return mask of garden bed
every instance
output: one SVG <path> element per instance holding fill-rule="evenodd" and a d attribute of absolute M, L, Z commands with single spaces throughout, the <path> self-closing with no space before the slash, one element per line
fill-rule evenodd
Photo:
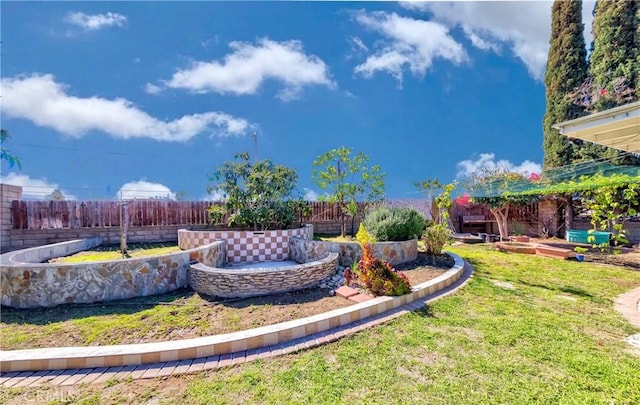
<path fill-rule="evenodd" d="M 2 308 L 2 318 L 0 324 L 0 349 L 7 350 L 47 347 L 84 346 L 143 343 L 192 338 L 232 332 L 268 325 L 309 316 L 352 305 L 352 301 L 331 295 L 328 289 L 315 288 L 296 292 L 252 298 L 212 301 L 184 288 L 167 294 L 125 300 L 83 305 L 64 305 L 53 308 L 19 309 Z M 404 271 L 414 286 L 443 274 L 453 261 L 449 256 L 436 259 L 436 267 L 430 265 L 431 261 L 423 252 L 413 262 L 400 265 L 398 269 Z"/>
<path fill-rule="evenodd" d="M 82 251 L 71 255 L 53 258 L 48 259 L 45 263 L 79 263 L 99 261 L 106 261 L 139 257 L 157 256 L 167 254 L 180 252 L 181 249 L 175 243 L 133 243 L 128 246 L 128 250 L 126 256 L 121 253 L 119 245 L 105 245 Z"/>

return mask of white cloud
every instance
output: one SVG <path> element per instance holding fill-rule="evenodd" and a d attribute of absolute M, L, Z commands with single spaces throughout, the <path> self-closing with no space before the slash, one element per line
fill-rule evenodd
<path fill-rule="evenodd" d="M 485 50 L 492 50 L 498 52 L 501 44 L 508 46 L 517 57 L 522 60 L 533 77 L 540 80 L 543 78 L 547 58 L 551 25 L 551 1 L 532 1 L 488 2 L 438 2 L 402 3 L 403 7 L 430 13 L 436 21 L 442 22 L 451 27 L 460 26 L 475 47 Z"/>
<path fill-rule="evenodd" d="M 138 199 L 175 199 L 175 193 L 170 190 L 167 186 L 159 183 L 154 183 L 143 180 L 134 181 L 123 184 L 117 193 L 116 198 L 125 200 Z"/>
<path fill-rule="evenodd" d="M 456 177 L 462 178 L 485 169 L 500 169 L 520 173 L 527 175 L 534 173 L 539 174 L 542 172 L 542 167 L 540 163 L 537 163 L 527 160 L 519 164 L 515 164 L 507 160 L 503 160 L 495 161 L 495 153 L 481 153 L 477 160 L 464 160 L 457 163 L 458 172 Z"/>
<path fill-rule="evenodd" d="M 318 201 L 318 197 L 319 197 L 318 193 L 313 190 L 308 188 L 305 188 L 303 189 L 304 193 L 303 199 L 306 201 Z"/>
<path fill-rule="evenodd" d="M 179 70 L 165 83 L 168 87 L 188 90 L 197 93 L 215 92 L 221 94 L 229 93 L 239 95 L 255 94 L 263 83 L 267 80 L 274 80 L 281 83 L 284 87 L 277 96 L 285 101 L 296 98 L 305 86 L 318 85 L 334 88 L 335 84 L 330 77 L 327 65 L 318 56 L 305 54 L 301 42 L 295 40 L 279 42 L 263 38 L 255 45 L 244 42 L 231 42 L 229 45 L 233 52 L 225 56 L 223 60 L 207 62 L 195 61 L 188 68 Z"/>
<path fill-rule="evenodd" d="M 116 26 L 120 27 L 124 25 L 127 20 L 126 16 L 120 14 L 109 12 L 105 14 L 99 14 L 91 15 L 80 12 L 72 12 L 67 15 L 65 19 L 66 22 L 79 27 L 87 31 L 93 31 L 108 27 Z"/>
<path fill-rule="evenodd" d="M 355 68 L 355 72 L 361 74 L 365 77 L 370 77 L 378 71 L 385 71 L 401 82 L 404 68 L 407 65 L 414 76 L 422 77 L 431 66 L 436 58 L 444 59 L 459 64 L 467 60 L 467 56 L 462 46 L 449 35 L 448 28 L 442 24 L 435 22 L 402 17 L 394 13 L 378 12 L 368 13 L 363 10 L 355 14 L 356 21 L 366 27 L 383 35 L 385 39 L 375 54 L 369 56 L 366 61 Z"/>
<path fill-rule="evenodd" d="M 162 89 L 162 88 L 158 86 L 151 83 L 147 83 L 144 88 L 145 92 L 149 94 L 156 94 L 163 90 Z"/>
<path fill-rule="evenodd" d="M 32 178 L 27 175 L 11 172 L 6 176 L 0 177 L 0 182 L 3 183 L 22 187 L 22 199 L 29 200 L 37 199 L 41 200 L 45 198 L 57 189 L 61 191 L 66 200 L 74 200 L 77 198 L 69 192 L 65 190 L 57 183 L 48 181 L 46 178 L 42 178 L 38 179 Z"/>
<path fill-rule="evenodd" d="M 101 131 L 117 138 L 151 138 L 161 141 L 186 141 L 199 134 L 206 133 L 221 137 L 230 136 L 242 136 L 253 127 L 246 120 L 221 112 L 209 112 L 189 115 L 170 121 L 162 121 L 141 110 L 128 100 L 121 98 L 110 100 L 94 96 L 85 98 L 68 95 L 65 86 L 56 82 L 51 74 L 33 74 L 11 78 L 3 78 L 0 85 L 3 113 L 8 116 L 30 120 L 38 126 L 49 127 L 69 136 L 80 137 L 91 131 Z"/>
<path fill-rule="evenodd" d="M 223 192 L 218 190 L 212 190 L 207 196 L 203 197 L 204 202 L 205 201 L 223 201 L 225 196 Z"/>
<path fill-rule="evenodd" d="M 369 49 L 360 38 L 356 37 L 349 37 L 347 40 L 349 44 L 350 44 L 352 48 L 352 52 L 356 53 L 363 52 L 367 52 L 370 50 Z"/>

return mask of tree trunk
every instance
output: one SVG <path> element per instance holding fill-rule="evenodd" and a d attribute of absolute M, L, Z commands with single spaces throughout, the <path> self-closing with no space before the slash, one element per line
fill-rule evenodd
<path fill-rule="evenodd" d="M 509 205 L 508 205 L 497 208 L 490 208 L 491 213 L 493 214 L 496 219 L 501 238 L 501 240 L 508 240 L 509 235 L 508 228 L 508 221 L 507 221 L 509 209 Z"/>
<path fill-rule="evenodd" d="M 121 202 L 121 226 L 120 249 L 123 256 L 127 254 L 128 249 L 127 242 L 127 235 L 128 231 L 129 219 L 128 202 Z"/>
<path fill-rule="evenodd" d="M 571 229 L 573 229 L 573 218 L 574 214 L 573 209 L 573 199 L 571 194 L 564 196 L 565 210 L 565 233 Z"/>

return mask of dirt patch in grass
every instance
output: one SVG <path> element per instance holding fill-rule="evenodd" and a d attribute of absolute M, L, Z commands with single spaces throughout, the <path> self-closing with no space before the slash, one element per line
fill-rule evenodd
<path fill-rule="evenodd" d="M 0 323 L 0 349 L 7 350 L 48 347 L 110 345 L 143 343 L 192 338 L 227 333 L 269 325 L 322 313 L 354 304 L 353 302 L 337 296 L 331 296 L 329 290 L 317 288 L 282 294 L 242 299 L 224 300 L 203 296 L 186 289 L 161 295 L 86 305 L 65 305 L 53 308 L 23 310 L 3 308 Z M 397 267 L 407 274 L 412 285 L 416 285 L 442 274 L 448 264 L 452 265 L 454 260 L 446 256 L 435 259 L 435 267 L 426 255 L 420 254 L 417 260 Z"/>
<path fill-rule="evenodd" d="M 586 262 L 591 262 L 605 264 L 634 269 L 640 271 L 640 251 L 636 248 L 622 248 L 620 254 L 602 254 L 599 249 L 587 244 L 569 242 L 565 240 L 556 238 L 551 238 L 549 239 L 532 239 L 531 243 L 541 243 L 549 246 L 573 250 L 578 246 L 587 249 L 587 253 L 584 253 Z"/>

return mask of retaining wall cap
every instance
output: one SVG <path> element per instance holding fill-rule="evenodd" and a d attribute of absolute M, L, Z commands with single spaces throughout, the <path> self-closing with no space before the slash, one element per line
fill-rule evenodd
<path fill-rule="evenodd" d="M 78 239 L 41 246 L 27 248 L 8 252 L 0 255 L 0 264 L 4 266 L 16 266 L 26 264 L 44 264 L 37 261 L 29 261 L 28 257 L 32 256 L 38 252 L 47 249 L 53 249 L 67 245 L 78 244 L 77 249 L 68 253 L 72 254 L 90 248 L 96 247 L 102 243 L 102 239 L 99 235 L 91 238 Z"/>

